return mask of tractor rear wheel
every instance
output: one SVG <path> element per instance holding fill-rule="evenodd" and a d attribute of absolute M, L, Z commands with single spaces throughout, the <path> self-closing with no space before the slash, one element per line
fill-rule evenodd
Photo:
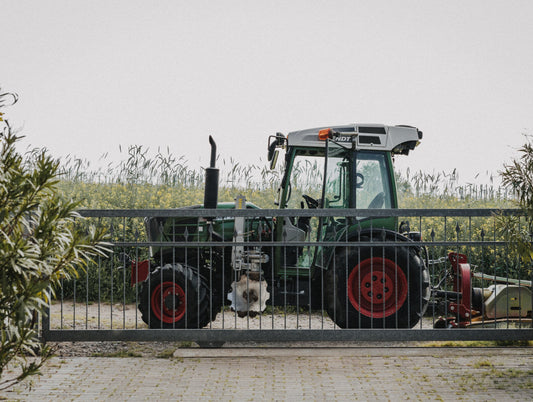
<path fill-rule="evenodd" d="M 327 311 L 331 319 L 341 328 L 411 328 L 415 326 L 426 310 L 430 296 L 428 268 L 412 247 L 351 247 L 338 254 L 329 268 L 326 278 Z"/>
<path fill-rule="evenodd" d="M 210 321 L 215 319 L 216 311 L 211 311 L 210 300 L 210 292 L 205 280 L 193 269 L 185 265 L 177 264 L 172 265 L 168 264 L 152 272 L 142 285 L 139 307 L 143 321 L 153 329 L 162 328 L 166 329 L 175 328 L 204 328 Z"/>

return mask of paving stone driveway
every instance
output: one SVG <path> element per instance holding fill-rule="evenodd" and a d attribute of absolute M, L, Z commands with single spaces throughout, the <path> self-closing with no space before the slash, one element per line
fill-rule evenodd
<path fill-rule="evenodd" d="M 225 348 L 218 349 L 178 349 L 171 358 L 56 357 L 45 366 L 43 376 L 33 379 L 32 389 L 22 385 L 0 395 L 11 400 L 53 401 L 60 400 L 174 400 L 254 401 L 271 400 L 289 401 L 312 400 L 342 401 L 349 400 L 387 401 L 408 400 L 525 400 L 533 400 L 533 348 L 422 348 L 404 347 L 382 348 Z"/>

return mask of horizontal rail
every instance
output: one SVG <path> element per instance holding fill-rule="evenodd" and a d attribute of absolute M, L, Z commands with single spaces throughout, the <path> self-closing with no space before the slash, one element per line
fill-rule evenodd
<path fill-rule="evenodd" d="M 163 247 L 180 247 L 185 248 L 208 247 L 225 247 L 236 246 L 259 247 L 303 247 L 312 245 L 315 246 L 340 247 L 349 245 L 355 247 L 385 247 L 389 246 L 396 247 L 405 247 L 406 245 L 415 247 L 424 246 L 502 246 L 508 244 L 503 241 L 424 241 L 410 242 L 400 241 L 396 242 L 390 241 L 375 241 L 371 242 L 367 241 L 358 241 L 349 243 L 340 241 L 320 241 L 306 242 L 260 241 L 238 242 L 224 241 L 196 242 L 198 241 L 184 242 L 148 242 L 116 242 L 108 244 L 117 247 L 144 247 L 148 246 Z"/>
<path fill-rule="evenodd" d="M 291 217 L 295 216 L 312 217 L 337 217 L 341 216 L 352 217 L 426 217 L 489 217 L 497 214 L 508 215 L 524 215 L 524 211 L 517 209 L 241 209 L 179 209 L 82 209 L 78 210 L 81 216 L 88 217 L 207 217 Z"/>
<path fill-rule="evenodd" d="M 293 330 L 289 329 L 279 330 L 257 330 L 177 329 L 112 330 L 90 330 L 86 331 L 74 330 L 51 330 L 44 333 L 44 338 L 48 341 L 62 342 L 67 341 L 183 341 L 210 342 L 302 342 L 321 341 L 336 342 L 359 341 L 473 341 L 487 340 L 510 341 L 533 340 L 533 329 L 499 329 L 486 328 L 482 329 L 453 330 L 447 329 L 423 329 L 419 330 L 403 329 L 358 329 L 324 330 L 303 329 Z"/>

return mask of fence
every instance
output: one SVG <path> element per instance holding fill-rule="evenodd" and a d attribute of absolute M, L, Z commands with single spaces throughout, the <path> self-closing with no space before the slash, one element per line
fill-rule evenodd
<path fill-rule="evenodd" d="M 411 209 L 385 210 L 317 209 L 289 210 L 233 209 L 122 210 L 81 210 L 85 222 L 108 227 L 112 252 L 108 258 L 99 258 L 75 280 L 63 283 L 43 320 L 42 333 L 44 341 L 145 341 L 182 340 L 214 345 L 237 341 L 314 341 L 533 340 L 532 295 L 533 269 L 509 253 L 508 245 L 499 233 L 497 221 L 502 216 L 520 216 L 518 210 L 433 210 Z M 393 231 L 401 223 L 402 234 Z"/>

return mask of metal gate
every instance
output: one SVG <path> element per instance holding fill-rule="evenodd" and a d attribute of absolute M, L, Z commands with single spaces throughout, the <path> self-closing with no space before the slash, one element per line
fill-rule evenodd
<path fill-rule="evenodd" d="M 533 340 L 532 303 L 533 268 L 513 255 L 498 228 L 498 220 L 507 215 L 521 216 L 519 210 L 441 209 L 356 210 L 350 209 L 274 210 L 226 209 L 120 210 L 80 210 L 84 224 L 106 225 L 112 251 L 108 258 L 98 258 L 75 280 L 63 282 L 42 321 L 42 336 L 45 341 L 191 341 L 213 345 L 238 341 L 338 341 Z M 227 294 L 243 294 L 247 302 L 259 305 L 259 311 L 239 311 L 237 295 L 230 301 Z M 395 233 L 381 229 L 385 219 L 395 221 L 402 229 Z M 248 269 L 259 265 L 258 282 L 252 285 Z M 245 253 L 248 258 L 240 270 L 233 269 L 244 261 L 235 253 Z M 281 220 L 285 223 L 282 232 L 275 227 Z M 176 316 L 191 318 L 183 324 Z M 240 218 L 243 231 L 236 226 Z"/>

